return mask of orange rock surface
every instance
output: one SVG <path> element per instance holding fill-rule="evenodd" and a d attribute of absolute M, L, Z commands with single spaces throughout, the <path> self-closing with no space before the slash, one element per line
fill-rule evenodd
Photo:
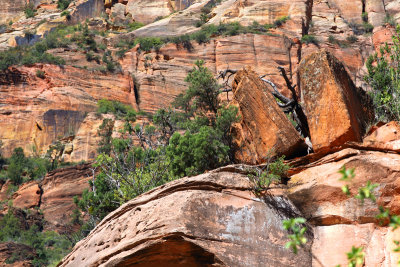
<path fill-rule="evenodd" d="M 99 72 L 91 72 L 67 66 L 63 68 L 50 65 L 37 65 L 33 67 L 26 67 L 14 68 L 0 76 L 0 128 L 0 140 L 4 141 L 3 151 L 6 156 L 11 155 L 13 149 L 21 145 L 28 154 L 35 150 L 39 153 L 44 153 L 52 142 L 63 137 L 74 136 L 78 131 L 88 112 L 97 110 L 97 101 L 101 99 L 111 99 L 135 106 L 136 104 L 135 97 L 129 77 L 122 75 L 103 74 Z M 45 72 L 45 79 L 36 78 L 36 72 L 39 69 Z M 91 158 L 79 157 L 85 161 Z"/>
<path fill-rule="evenodd" d="M 82 192 L 89 187 L 88 181 L 93 178 L 93 172 L 90 164 L 82 164 L 84 165 L 79 165 L 56 170 L 48 174 L 41 183 L 41 187 L 43 191 L 40 207 L 44 215 L 44 219 L 48 222 L 45 226 L 45 230 L 54 230 L 58 231 L 69 230 L 67 228 L 70 223 L 72 213 L 76 206 L 73 201 L 74 196 L 81 196 Z"/>
<path fill-rule="evenodd" d="M 311 139 L 314 151 L 317 152 L 328 151 L 334 147 L 342 145 L 348 141 L 360 141 L 365 131 L 367 123 L 372 120 L 373 116 L 368 112 L 372 111 L 366 105 L 366 98 L 365 94 L 356 89 L 353 83 L 342 64 L 336 58 L 323 49 L 322 51 L 311 54 L 300 63 L 299 73 L 301 86 L 302 99 L 310 130 Z"/>
<path fill-rule="evenodd" d="M 256 73 L 250 68 L 246 68 L 236 73 L 233 84 L 233 100 L 231 104 L 238 107 L 240 117 L 241 121 L 233 126 L 232 133 L 234 139 L 235 155 L 235 159 L 240 162 L 244 162 L 250 164 L 255 164 L 265 162 L 267 156 L 282 155 L 290 156 L 301 153 L 305 148 L 303 140 L 276 102 L 276 100 Z"/>
<path fill-rule="evenodd" d="M 144 266 L 260 266 L 311 266 L 311 255 L 303 250 L 296 255 L 283 247 L 287 240 L 281 225 L 281 219 L 287 216 L 280 211 L 268 205 L 253 195 L 249 181 L 246 175 L 221 170 L 189 178 L 177 180 L 146 193 L 122 206 L 110 214 L 83 240 L 76 245 L 70 254 L 63 259 L 59 266 L 96 266 L 100 265 L 117 266 L 124 266 L 138 264 Z M 290 203 L 283 197 L 271 197 L 267 199 L 272 203 L 278 201 L 281 207 L 295 213 Z"/>

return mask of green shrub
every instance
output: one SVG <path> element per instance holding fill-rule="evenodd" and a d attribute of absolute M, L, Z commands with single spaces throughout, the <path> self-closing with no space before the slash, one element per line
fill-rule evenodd
<path fill-rule="evenodd" d="M 60 15 L 61 17 L 66 16 L 68 20 L 71 18 L 70 13 L 68 10 L 64 10 Z"/>
<path fill-rule="evenodd" d="M 170 139 L 170 144 L 167 148 L 167 155 L 170 161 L 172 173 L 177 176 L 194 175 L 223 165 L 229 162 L 228 151 L 229 153 L 229 147 L 225 145 L 221 142 L 217 132 L 211 127 L 204 126 L 200 128 L 199 133 L 194 133 L 186 132 L 183 136 L 176 132 Z"/>
<path fill-rule="evenodd" d="M 395 35 L 391 37 L 394 45 L 390 46 L 387 43 L 380 48 L 380 54 L 376 53 L 368 58 L 366 64 L 368 71 L 368 75 L 364 78 L 372 88 L 370 95 L 373 100 L 375 111 L 375 117 L 376 121 L 383 121 L 400 120 L 400 55 L 398 52 L 400 49 L 400 29 L 398 28 Z"/>
<path fill-rule="evenodd" d="M 14 214 L 14 208 L 9 207 L 8 212 L 0 221 L 0 241 L 2 242 L 11 241 L 29 246 L 34 249 L 35 253 L 29 254 L 22 252 L 18 253 L 18 252 L 13 253 L 11 257 L 7 259 L 7 264 L 12 264 L 16 261 L 23 260 L 30 260 L 33 266 L 47 266 L 52 263 L 56 263 L 62 259 L 70 250 L 73 244 L 67 237 L 51 231 L 42 232 L 38 225 L 34 224 L 29 229 L 25 230 L 20 221 Z"/>
<path fill-rule="evenodd" d="M 351 43 L 354 43 L 358 41 L 358 40 L 357 36 L 353 35 L 351 35 L 347 37 L 346 40 Z"/>
<path fill-rule="evenodd" d="M 368 22 L 368 13 L 367 12 L 363 12 L 361 17 L 362 17 L 363 22 Z"/>
<path fill-rule="evenodd" d="M 317 38 L 313 35 L 305 35 L 301 38 L 301 41 L 302 43 L 311 44 L 309 43 L 316 44 L 317 46 L 318 42 Z"/>
<path fill-rule="evenodd" d="M 162 39 L 158 37 L 142 37 L 144 38 L 139 38 L 135 40 L 135 45 L 138 44 L 140 45 L 140 48 L 142 51 L 149 52 L 154 49 L 155 50 L 159 50 L 164 43 Z"/>
<path fill-rule="evenodd" d="M 33 4 L 31 3 L 27 4 L 26 4 L 24 8 L 24 11 L 26 18 L 31 18 L 35 16 L 36 14 L 36 10 Z"/>
<path fill-rule="evenodd" d="M 390 14 L 386 14 L 385 18 L 384 19 L 384 23 L 387 24 L 388 24 L 392 26 L 396 26 L 397 23 L 396 22 L 395 18 L 391 15 Z"/>
<path fill-rule="evenodd" d="M 25 156 L 23 149 L 19 147 L 14 149 L 13 153 L 9 160 L 9 165 L 7 169 L 7 174 L 9 179 L 16 185 L 18 185 L 24 182 L 24 177 L 26 180 L 30 180 L 39 179 L 43 178 L 48 171 L 52 170 L 51 164 L 49 160 L 44 158 L 30 158 Z"/>
<path fill-rule="evenodd" d="M 144 26 L 144 24 L 139 22 L 132 22 L 134 23 L 129 23 L 128 26 L 129 31 L 133 31 L 138 29 Z"/>
<path fill-rule="evenodd" d="M 23 180 L 23 172 L 24 174 L 25 165 L 27 164 L 27 160 L 24 154 L 23 149 L 19 147 L 19 148 L 14 149 L 14 151 L 10 159 L 10 163 L 8 168 L 7 171 L 9 179 L 15 184 L 21 184 Z"/>
<path fill-rule="evenodd" d="M 270 185 L 274 182 L 281 183 L 283 179 L 287 176 L 287 172 L 290 166 L 284 163 L 284 156 L 278 158 L 274 160 L 269 156 L 267 156 L 267 163 L 263 168 L 256 167 L 250 170 L 249 178 L 253 181 L 254 185 L 254 189 L 256 193 L 263 191 L 268 189 Z"/>
<path fill-rule="evenodd" d="M 204 66 L 204 61 L 199 60 L 195 62 L 195 67 L 190 71 L 185 80 L 187 82 L 190 84 L 188 89 L 185 94 L 180 94 L 175 102 L 179 108 L 183 108 L 185 111 L 190 113 L 193 110 L 213 111 L 216 115 L 219 107 L 219 100 L 218 98 L 220 86 L 218 84 L 212 73 L 208 68 Z"/>
<path fill-rule="evenodd" d="M 201 44 L 206 43 L 210 41 L 210 37 L 204 32 L 202 31 L 200 31 L 198 32 L 194 34 L 193 33 L 193 38 L 198 42 L 196 43 Z"/>
<path fill-rule="evenodd" d="M 131 106 L 123 104 L 120 102 L 116 101 L 112 101 L 104 99 L 98 101 L 97 106 L 98 104 L 98 113 L 105 114 L 114 114 L 117 118 L 121 119 L 122 118 L 129 118 L 130 120 L 134 120 L 136 115 L 135 111 Z"/>
<path fill-rule="evenodd" d="M 374 28 L 374 26 L 372 24 L 368 23 L 363 23 L 363 26 L 365 33 L 372 33 Z"/>
<path fill-rule="evenodd" d="M 274 21 L 274 25 L 275 27 L 279 27 L 281 26 L 289 20 L 291 18 L 288 16 L 283 16 L 285 17 L 281 17 Z"/>
<path fill-rule="evenodd" d="M 63 10 L 67 9 L 72 1 L 70 0 L 58 0 L 57 4 L 57 8 L 61 10 Z"/>
<path fill-rule="evenodd" d="M 37 70 L 36 72 L 36 76 L 39 78 L 44 79 L 45 77 L 45 72 L 41 70 Z"/>

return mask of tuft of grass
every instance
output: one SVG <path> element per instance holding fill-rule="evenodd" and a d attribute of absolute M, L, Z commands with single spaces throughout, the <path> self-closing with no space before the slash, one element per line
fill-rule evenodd
<path fill-rule="evenodd" d="M 305 35 L 301 38 L 301 42 L 306 44 L 310 44 L 310 43 L 318 45 L 317 44 L 319 43 L 317 38 L 313 35 L 309 34 L 310 35 Z"/>

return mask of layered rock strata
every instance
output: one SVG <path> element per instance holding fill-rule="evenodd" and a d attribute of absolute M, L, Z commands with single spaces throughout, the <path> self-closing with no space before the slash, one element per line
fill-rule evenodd
<path fill-rule="evenodd" d="M 181 179 L 155 189 L 125 204 L 109 215 L 83 240 L 78 243 L 70 254 L 61 261 L 60 266 L 126 266 L 130 265 L 153 266 L 159 265 L 174 266 L 311 266 L 311 255 L 303 250 L 296 255 L 283 247 L 287 240 L 280 221 L 296 211 L 284 196 L 270 196 L 263 200 L 255 197 L 251 190 L 251 184 L 246 175 L 220 170 L 190 178 Z M 271 203 L 279 203 L 278 207 Z"/>

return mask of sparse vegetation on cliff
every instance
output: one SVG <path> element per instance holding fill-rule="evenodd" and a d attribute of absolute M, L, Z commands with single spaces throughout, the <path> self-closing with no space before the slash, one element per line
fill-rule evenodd
<path fill-rule="evenodd" d="M 64 10 L 68 8 L 68 7 L 72 1 L 70 0 L 58 0 L 57 4 L 57 8 L 61 9 L 59 10 Z"/>
<path fill-rule="evenodd" d="M 375 108 L 375 117 L 376 121 L 381 121 L 400 120 L 400 51 L 400 28 L 397 28 L 396 34 L 392 37 L 393 45 L 388 45 L 387 43 L 381 47 L 379 53 L 374 54 L 369 57 L 366 63 L 368 74 L 365 79 L 372 88 L 370 95 L 373 100 Z"/>
<path fill-rule="evenodd" d="M 0 242 L 14 242 L 18 244 L 22 244 L 27 246 L 27 251 L 22 252 L 20 251 L 15 251 L 10 258 L 6 259 L 6 264 L 12 264 L 19 261 L 29 260 L 33 266 L 38 267 L 53 265 L 57 264 L 68 251 L 72 248 L 73 244 L 67 236 L 58 234 L 58 233 L 51 231 L 41 231 L 43 227 L 43 222 L 39 222 L 39 224 L 26 225 L 20 220 L 24 218 L 18 219 L 14 214 L 15 209 L 10 206 L 7 213 L 2 218 L 0 221 Z M 24 214 L 27 214 L 23 211 L 20 211 Z"/>
<path fill-rule="evenodd" d="M 84 192 L 82 198 L 75 201 L 81 210 L 90 214 L 91 218 L 89 224 L 84 224 L 84 229 L 90 229 L 106 215 L 125 202 L 159 185 L 180 177 L 197 174 L 232 162 L 231 142 L 230 125 L 238 120 L 237 111 L 235 107 L 226 108 L 219 103 L 218 96 L 220 87 L 210 71 L 204 66 L 204 62 L 199 61 L 186 78 L 190 85 L 188 91 L 177 99 L 176 106 L 181 110 L 163 109 L 156 112 L 151 123 L 139 124 L 134 125 L 136 115 L 133 109 L 114 101 L 100 100 L 99 105 L 99 113 L 111 113 L 124 120 L 124 127 L 119 138 L 111 138 L 114 122 L 108 118 L 104 120 L 99 133 L 103 137 L 100 150 L 101 154 L 97 159 L 96 166 L 102 171 L 90 184 L 95 190 Z"/>

